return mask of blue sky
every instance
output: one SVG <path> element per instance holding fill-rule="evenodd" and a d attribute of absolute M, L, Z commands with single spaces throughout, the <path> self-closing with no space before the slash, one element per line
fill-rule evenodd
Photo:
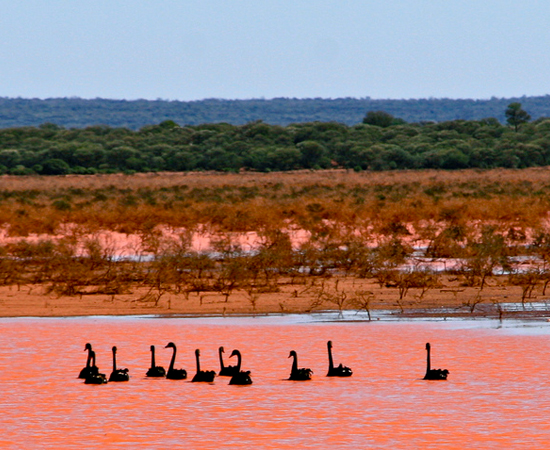
<path fill-rule="evenodd" d="M 177 0 L 93 0 L 0 0 L 0 97 L 46 98 L 51 97 L 194 100 L 206 98 L 239 99 L 285 97 L 310 98 L 364 97 L 381 98 L 480 98 L 550 94 L 550 1 L 468 0 L 316 0 Z"/>

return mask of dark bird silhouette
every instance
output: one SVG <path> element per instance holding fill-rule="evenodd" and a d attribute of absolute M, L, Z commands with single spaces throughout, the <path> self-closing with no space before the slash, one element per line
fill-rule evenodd
<path fill-rule="evenodd" d="M 289 358 L 293 356 L 293 363 L 289 380 L 310 380 L 313 373 L 312 369 L 306 368 L 298 368 L 297 355 L 293 349 L 289 354 Z"/>
<path fill-rule="evenodd" d="M 225 366 L 223 360 L 224 347 L 220 345 L 219 349 L 219 353 L 220 367 L 221 367 L 220 371 L 218 375 L 221 376 L 232 376 L 236 373 L 238 372 L 237 368 L 238 367 L 229 365 L 230 366 Z"/>
<path fill-rule="evenodd" d="M 117 369 L 116 362 L 116 357 L 117 347 L 113 345 L 112 349 L 113 359 L 113 369 L 110 375 L 109 380 L 111 382 L 116 382 L 129 381 L 129 371 L 127 368 L 123 369 Z"/>
<path fill-rule="evenodd" d="M 107 383 L 107 380 L 105 374 L 99 373 L 99 370 L 96 365 L 95 355 L 95 351 L 90 351 L 91 357 L 91 367 L 95 373 L 91 373 L 85 377 L 85 384 L 103 384 Z"/>
<path fill-rule="evenodd" d="M 431 347 L 429 343 L 426 343 L 427 357 L 427 366 L 426 373 L 423 379 L 426 380 L 446 380 L 449 373 L 448 369 L 431 369 L 431 364 L 430 355 Z"/>
<path fill-rule="evenodd" d="M 179 380 L 187 378 L 187 373 L 185 369 L 174 369 L 175 360 L 176 356 L 177 349 L 174 343 L 171 342 L 167 344 L 165 348 L 173 348 L 173 353 L 168 371 L 166 375 L 167 379 Z"/>
<path fill-rule="evenodd" d="M 240 371 L 242 358 L 240 351 L 235 349 L 229 357 L 237 356 L 237 364 L 235 367 L 235 372 L 231 379 L 229 383 L 231 385 L 248 385 L 252 384 L 252 380 L 250 376 L 251 371 Z"/>
<path fill-rule="evenodd" d="M 196 348 L 195 352 L 196 360 L 196 373 L 191 382 L 213 382 L 216 375 L 215 371 L 200 371 L 200 350 Z"/>
<path fill-rule="evenodd" d="M 97 367 L 93 368 L 91 364 L 92 358 L 91 354 L 92 350 L 92 347 L 90 343 L 87 343 L 85 346 L 84 351 L 88 351 L 88 353 L 86 365 L 80 372 L 78 378 L 81 379 L 85 379 L 87 376 L 97 374 Z"/>
<path fill-rule="evenodd" d="M 327 377 L 349 377 L 353 374 L 352 370 L 348 367 L 344 366 L 341 363 L 338 367 L 334 367 L 332 353 L 332 341 L 328 340 L 327 344 L 329 360 L 329 367 Z"/>
<path fill-rule="evenodd" d="M 164 377 L 166 376 L 166 372 L 164 368 L 164 367 L 155 365 L 155 346 L 151 344 L 150 348 L 151 352 L 151 366 L 148 370 L 146 374 L 147 377 Z"/>

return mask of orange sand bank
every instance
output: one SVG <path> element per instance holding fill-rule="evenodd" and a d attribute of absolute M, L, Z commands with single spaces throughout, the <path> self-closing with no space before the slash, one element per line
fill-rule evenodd
<path fill-rule="evenodd" d="M 536 292 L 526 300 L 525 309 L 521 308 L 519 312 L 507 312 L 507 303 L 521 303 L 522 287 L 505 285 L 506 277 L 493 277 L 485 288 L 460 286 L 456 279 L 451 277 L 442 277 L 440 285 L 423 293 L 418 289 L 410 289 L 401 299 L 398 288 L 382 287 L 374 280 L 357 279 L 349 277 L 323 279 L 310 277 L 303 285 L 289 284 L 279 284 L 279 291 L 251 295 L 243 291 L 233 291 L 227 299 L 218 292 L 182 293 L 165 292 L 161 295 L 148 289 L 136 287 L 123 294 L 113 295 L 96 294 L 71 296 L 59 296 L 53 293 L 46 293 L 44 286 L 0 286 L 0 317 L 39 316 L 44 317 L 103 315 L 236 315 L 282 313 L 307 313 L 330 310 L 362 310 L 364 314 L 368 311 L 374 314 L 381 310 L 389 310 L 396 314 L 404 316 L 452 316 L 457 315 L 462 316 L 543 317 L 550 316 L 550 311 L 544 307 L 545 298 L 541 292 Z M 535 301 L 539 306 L 536 312 L 531 306 Z"/>

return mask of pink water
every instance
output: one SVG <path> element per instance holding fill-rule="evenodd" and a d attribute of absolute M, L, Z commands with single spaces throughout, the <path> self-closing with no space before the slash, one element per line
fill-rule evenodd
<path fill-rule="evenodd" d="M 221 319 L 94 318 L 58 319 L 1 319 L 0 356 L 0 448 L 154 448 L 317 448 L 527 448 L 549 448 L 550 439 L 550 324 L 505 323 L 504 328 L 496 328 L 495 322 L 408 322 L 316 323 L 281 317 L 277 318 Z M 202 368 L 218 370 L 217 347 L 224 345 L 226 358 L 235 347 L 243 353 L 243 369 L 252 371 L 253 386 L 228 386 L 228 378 L 218 377 L 213 385 L 144 377 L 150 362 L 149 345 L 157 345 L 157 364 L 167 367 L 172 351 L 163 347 L 171 340 L 179 346 L 176 365 L 194 373 L 194 349 L 200 347 Z M 119 366 L 130 368 L 131 381 L 98 386 L 88 385 L 76 378 L 86 359 L 84 343 L 92 342 L 100 369 L 109 375 L 111 368 L 111 346 L 116 345 Z M 350 366 L 355 374 L 349 379 L 327 378 L 326 340 L 333 340 L 335 362 Z M 425 342 L 432 342 L 433 366 L 450 369 L 449 381 L 422 381 L 425 368 Z M 292 361 L 287 357 L 291 348 L 298 352 L 299 366 L 314 369 L 312 382 L 287 382 Z"/>

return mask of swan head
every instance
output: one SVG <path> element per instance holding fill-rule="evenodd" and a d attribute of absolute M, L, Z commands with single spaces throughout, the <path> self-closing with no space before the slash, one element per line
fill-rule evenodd
<path fill-rule="evenodd" d="M 90 343 L 86 343 L 85 346 L 84 351 L 88 350 L 89 351 L 93 350 L 92 349 L 92 347 Z"/>
<path fill-rule="evenodd" d="M 431 346 L 430 343 L 426 343 L 426 350 L 430 350 Z"/>
<path fill-rule="evenodd" d="M 297 357 L 297 355 L 295 351 L 293 349 L 292 352 L 291 350 L 288 358 L 293 357 Z"/>
<path fill-rule="evenodd" d="M 176 347 L 174 343 L 173 342 L 169 342 L 165 347 L 166 348 L 173 348 L 175 349 Z"/>
<path fill-rule="evenodd" d="M 156 346 L 152 345 L 151 344 L 150 349 L 153 353 L 155 351 L 155 347 Z"/>
<path fill-rule="evenodd" d="M 195 355 L 198 356 L 200 356 L 200 350 L 198 349 L 195 350 Z"/>
<path fill-rule="evenodd" d="M 332 342 L 330 339 L 327 343 L 327 347 L 330 348 L 332 348 Z"/>
<path fill-rule="evenodd" d="M 230 357 L 236 356 L 240 356 L 240 351 L 236 349 L 231 353 Z"/>
<path fill-rule="evenodd" d="M 224 353 L 224 347 L 222 346 L 219 347 L 219 352 L 222 353 Z"/>
<path fill-rule="evenodd" d="M 115 346 L 112 347 L 112 352 L 115 353 L 116 353 L 117 349 L 117 347 Z"/>

